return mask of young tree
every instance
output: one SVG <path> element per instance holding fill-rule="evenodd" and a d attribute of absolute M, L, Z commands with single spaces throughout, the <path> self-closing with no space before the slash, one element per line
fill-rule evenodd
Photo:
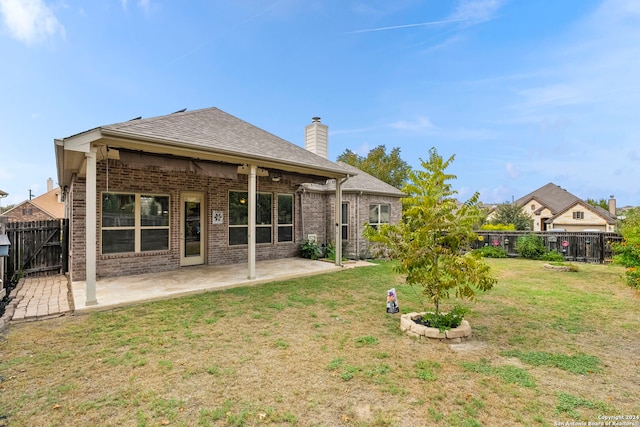
<path fill-rule="evenodd" d="M 490 275 L 490 270 L 479 255 L 474 255 L 468 250 L 475 237 L 473 226 L 478 223 L 483 214 L 477 193 L 460 206 L 455 199 L 456 192 L 447 181 L 455 179 L 455 175 L 444 173 L 454 159 L 453 155 L 445 162 L 433 147 L 429 153 L 429 161 L 420 160 L 423 170 L 410 172 L 408 182 L 402 190 L 409 195 L 405 200 L 403 218 L 397 225 L 384 224 L 378 230 L 366 226 L 365 235 L 370 241 L 382 243 L 389 251 L 391 256 L 399 261 L 396 271 L 405 275 L 407 284 L 421 286 L 424 293 L 434 305 L 436 315 L 440 310 L 440 302 L 454 293 L 457 298 L 475 299 L 475 289 L 485 291 L 491 289 L 497 280 Z"/>
<path fill-rule="evenodd" d="M 624 220 L 620 222 L 618 232 L 623 238 L 622 242 L 614 245 L 614 262 L 627 268 L 625 274 L 627 284 L 633 287 L 640 289 L 640 206 L 626 212 Z"/>
<path fill-rule="evenodd" d="M 393 148 L 389 154 L 387 154 L 385 145 L 381 145 L 369 151 L 366 157 L 357 154 L 348 149 L 342 154 L 338 156 L 337 161 L 341 161 L 356 167 L 365 172 L 397 188 L 402 188 L 408 176 L 411 167 L 404 161 L 400 157 L 400 148 Z"/>
<path fill-rule="evenodd" d="M 532 219 L 526 214 L 522 208 L 514 203 L 506 203 L 497 207 L 490 224 L 497 225 L 502 224 L 504 225 L 513 224 L 516 230 L 532 230 Z"/>

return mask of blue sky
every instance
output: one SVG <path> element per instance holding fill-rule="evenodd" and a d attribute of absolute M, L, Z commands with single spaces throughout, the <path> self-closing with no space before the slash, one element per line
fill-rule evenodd
<path fill-rule="evenodd" d="M 330 129 L 329 157 L 332 161 L 347 148 L 363 155 L 378 145 L 401 148 L 401 157 L 415 168 L 434 146 L 443 157 L 456 156 L 449 172 L 458 176 L 453 184 L 462 200 L 479 190 L 484 203 L 510 202 L 552 181 L 581 198 L 616 198 L 619 206 L 640 204 L 640 3 L 636 0 L 437 0 L 232 0 L 186 1 L 155 0 L 0 0 L 0 188 L 11 195 L 0 201 L 3 206 L 27 200 L 30 188 L 36 197 L 46 191 L 46 178 L 56 178 L 53 138 L 65 137 L 99 126 L 144 117 L 214 106 L 301 146 L 305 127 L 317 115 Z"/>

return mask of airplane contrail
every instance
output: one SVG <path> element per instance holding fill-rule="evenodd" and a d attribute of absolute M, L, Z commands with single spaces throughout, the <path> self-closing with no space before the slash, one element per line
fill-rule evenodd
<path fill-rule="evenodd" d="M 397 29 L 413 27 L 420 26 L 434 25 L 464 21 L 467 19 L 452 19 L 454 20 L 433 21 L 421 23 L 394 26 L 384 27 L 370 29 L 358 30 L 349 32 L 346 34 L 352 34 L 370 32 L 383 31 Z"/>

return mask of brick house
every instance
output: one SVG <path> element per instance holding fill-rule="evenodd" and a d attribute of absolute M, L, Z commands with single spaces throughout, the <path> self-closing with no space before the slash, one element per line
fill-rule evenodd
<path fill-rule="evenodd" d="M 368 248 L 361 236 L 362 223 L 396 222 L 401 216 L 400 191 L 353 167 L 328 161 L 328 128 L 316 117 L 305 129 L 305 149 L 215 108 L 208 108 L 103 126 L 55 141 L 58 178 L 64 192 L 70 223 L 69 265 L 71 281 L 86 281 L 87 305 L 96 304 L 95 289 L 97 278 L 176 270 L 193 265 L 221 265 L 247 262 L 248 279 L 256 278 L 256 261 L 298 256 L 300 244 L 306 239 L 314 238 L 323 245 L 343 241 L 343 245 L 336 245 L 336 264 L 340 266 L 343 253 L 353 258 L 366 255 Z"/>
<path fill-rule="evenodd" d="M 53 181 L 50 177 L 47 181 L 47 192 L 30 200 L 25 201 L 4 212 L 1 216 L 6 217 L 8 222 L 18 222 L 41 221 L 60 219 L 65 218 L 65 205 L 62 199 L 61 188 L 53 188 Z"/>

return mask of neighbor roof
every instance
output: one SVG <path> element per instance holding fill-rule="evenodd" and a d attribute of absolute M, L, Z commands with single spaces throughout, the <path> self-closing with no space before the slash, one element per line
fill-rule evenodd
<path fill-rule="evenodd" d="M 515 201 L 518 206 L 523 206 L 534 199 L 543 204 L 550 209 L 552 214 L 554 215 L 563 210 L 574 203 L 582 200 L 556 184 L 549 183 Z"/>

